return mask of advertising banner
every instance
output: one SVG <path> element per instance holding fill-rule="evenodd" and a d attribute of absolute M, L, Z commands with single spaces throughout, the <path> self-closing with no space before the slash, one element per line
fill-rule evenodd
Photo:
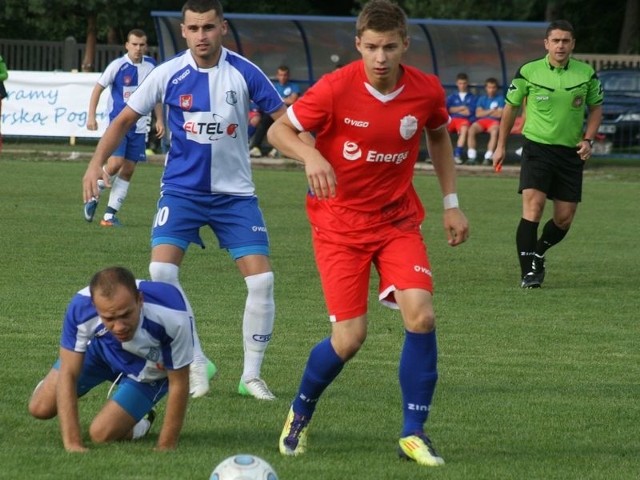
<path fill-rule="evenodd" d="M 102 136 L 108 124 L 107 106 L 110 93 L 109 88 L 102 92 L 97 110 L 96 119 L 98 123 L 98 131 L 89 131 L 86 126 L 90 96 L 100 74 L 95 73 L 46 72 L 24 71 L 15 71 L 11 70 L 5 85 L 8 95 L 2 102 L 2 135 L 68 137 L 89 137 L 98 138 Z"/>

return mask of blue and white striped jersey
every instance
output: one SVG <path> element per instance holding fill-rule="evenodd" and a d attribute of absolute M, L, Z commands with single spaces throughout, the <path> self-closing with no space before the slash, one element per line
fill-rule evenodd
<path fill-rule="evenodd" d="M 156 67 L 156 62 L 152 57 L 144 56 L 140 63 L 133 63 L 127 54 L 125 54 L 109 64 L 97 81 L 104 88 L 110 87 L 110 95 L 108 103 L 108 109 L 110 121 L 114 119 L 122 110 L 127 103 L 130 96 L 139 86 L 146 77 Z M 151 119 L 150 114 L 140 118 L 136 124 L 135 129 L 136 133 L 146 133 Z"/>
<path fill-rule="evenodd" d="M 198 195 L 223 194 L 249 196 L 254 194 L 248 145 L 248 116 L 251 99 L 265 112 L 272 113 L 279 109 L 284 103 L 269 78 L 254 64 L 245 58 L 223 47 L 218 65 L 207 69 L 199 68 L 188 50 L 156 67 L 146 80 L 130 98 L 128 106 L 138 113 L 147 114 L 158 101 L 164 103 L 168 120 L 168 128 L 171 133 L 171 146 L 167 156 L 162 181 L 162 190 Z"/>
<path fill-rule="evenodd" d="M 132 340 L 122 343 L 107 330 L 97 313 L 91 299 L 88 287 L 78 292 L 69 303 L 64 320 L 60 344 L 62 348 L 78 352 L 86 352 L 89 342 L 100 342 L 102 352 L 113 369 L 125 373 L 129 378 L 141 382 L 150 382 L 167 377 L 166 370 L 180 369 L 193 361 L 193 343 L 192 320 L 181 292 L 168 283 L 143 281 L 138 280 L 138 287 L 144 296 L 139 326 Z"/>

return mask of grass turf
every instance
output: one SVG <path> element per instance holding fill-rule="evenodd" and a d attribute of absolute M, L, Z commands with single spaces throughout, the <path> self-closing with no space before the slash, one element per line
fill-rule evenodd
<path fill-rule="evenodd" d="M 424 227 L 436 282 L 435 306 L 438 319 L 440 380 L 427 430 L 448 464 L 442 469 L 429 469 L 397 460 L 395 450 L 401 422 L 397 367 L 403 332 L 399 315 L 371 301 L 369 338 L 361 351 L 323 396 L 310 429 L 309 452 L 302 458 L 282 458 L 277 452 L 277 440 L 310 348 L 329 331 L 303 207 L 305 180 L 301 171 L 255 170 L 255 179 L 272 240 L 272 258 L 276 275 L 276 330 L 262 371 L 279 400 L 264 404 L 235 394 L 242 364 L 241 318 L 245 294 L 244 282 L 209 230 L 202 232 L 207 248 L 190 247 L 180 277 L 193 305 L 204 350 L 220 367 L 210 396 L 191 402 L 178 451 L 164 454 L 152 452 L 160 424 L 143 441 L 91 447 L 86 455 L 64 453 L 56 420 L 41 422 L 28 417 L 26 406 L 30 392 L 55 359 L 63 311 L 70 297 L 101 267 L 117 263 L 129 267 L 140 277 L 147 277 L 150 226 L 157 198 L 161 166 L 140 165 L 121 215 L 123 229 L 108 229 L 83 221 L 80 182 L 85 166 L 79 162 L 15 161 L 4 154 L 0 161 L 0 249 L 3 271 L 0 275 L 0 356 L 3 369 L 0 396 L 0 478 L 125 478 L 138 479 L 207 478 L 217 463 L 233 453 L 250 452 L 271 462 L 282 479 L 409 479 L 425 477 L 441 479 L 633 479 L 640 470 L 640 441 L 636 431 L 640 416 L 640 362 L 637 313 L 639 287 L 637 230 L 638 167 L 598 165 L 585 175 L 584 198 L 569 236 L 547 254 L 547 278 L 542 290 L 520 290 L 514 236 L 521 209 L 516 178 L 507 176 L 459 177 L 459 196 L 471 225 L 471 239 L 455 250 L 446 245 L 441 225 L 441 201 L 435 177 L 420 173 L 415 183 L 429 210 Z M 81 419 L 84 431 L 104 400 L 107 388 L 100 387 L 81 400 Z"/>

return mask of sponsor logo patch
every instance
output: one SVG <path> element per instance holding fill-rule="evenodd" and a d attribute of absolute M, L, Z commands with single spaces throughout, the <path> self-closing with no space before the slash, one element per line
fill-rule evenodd
<path fill-rule="evenodd" d="M 354 142 L 346 141 L 343 146 L 343 156 L 346 160 L 353 161 L 357 160 L 362 157 L 362 152 L 359 146 Z"/>
<path fill-rule="evenodd" d="M 184 118 L 183 129 L 186 133 L 187 139 L 202 144 L 207 144 L 221 139 L 225 137 L 237 138 L 237 134 L 238 124 L 230 122 L 220 115 L 210 112 L 184 112 Z"/>

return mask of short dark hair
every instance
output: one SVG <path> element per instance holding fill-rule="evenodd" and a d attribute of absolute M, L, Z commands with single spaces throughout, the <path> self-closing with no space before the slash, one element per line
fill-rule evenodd
<path fill-rule="evenodd" d="M 494 77 L 490 77 L 485 80 L 485 85 L 488 84 L 495 84 L 497 87 L 499 84 L 498 80 Z"/>
<path fill-rule="evenodd" d="M 546 30 L 546 37 L 547 39 L 553 30 L 559 30 L 571 33 L 572 38 L 575 38 L 574 29 L 572 25 L 569 21 L 560 19 L 562 20 L 555 20 L 550 22 Z"/>
<path fill-rule="evenodd" d="M 185 16 L 185 12 L 188 10 L 197 13 L 204 13 L 213 10 L 215 11 L 218 17 L 223 17 L 223 8 L 221 2 L 218 0 L 187 0 L 182 8 L 182 17 L 184 21 Z"/>
<path fill-rule="evenodd" d="M 141 37 L 147 37 L 146 33 L 141 29 L 137 28 L 130 30 L 127 35 L 127 41 L 129 41 L 129 38 L 132 36 Z"/>
<path fill-rule="evenodd" d="M 360 38 L 365 30 L 371 30 L 377 32 L 381 32 L 398 31 L 403 39 L 406 39 L 408 35 L 406 15 L 402 8 L 395 3 L 389 0 L 369 0 L 364 6 L 357 18 L 356 25 L 356 36 Z"/>
<path fill-rule="evenodd" d="M 456 81 L 459 80 L 463 80 L 468 81 L 468 76 L 466 73 L 462 72 L 461 72 L 456 75 Z"/>
<path fill-rule="evenodd" d="M 93 275 L 89 285 L 90 294 L 92 299 L 98 294 L 110 299 L 121 285 L 131 292 L 134 297 L 138 298 L 139 292 L 135 277 L 131 271 L 123 267 L 117 266 L 105 268 Z"/>

